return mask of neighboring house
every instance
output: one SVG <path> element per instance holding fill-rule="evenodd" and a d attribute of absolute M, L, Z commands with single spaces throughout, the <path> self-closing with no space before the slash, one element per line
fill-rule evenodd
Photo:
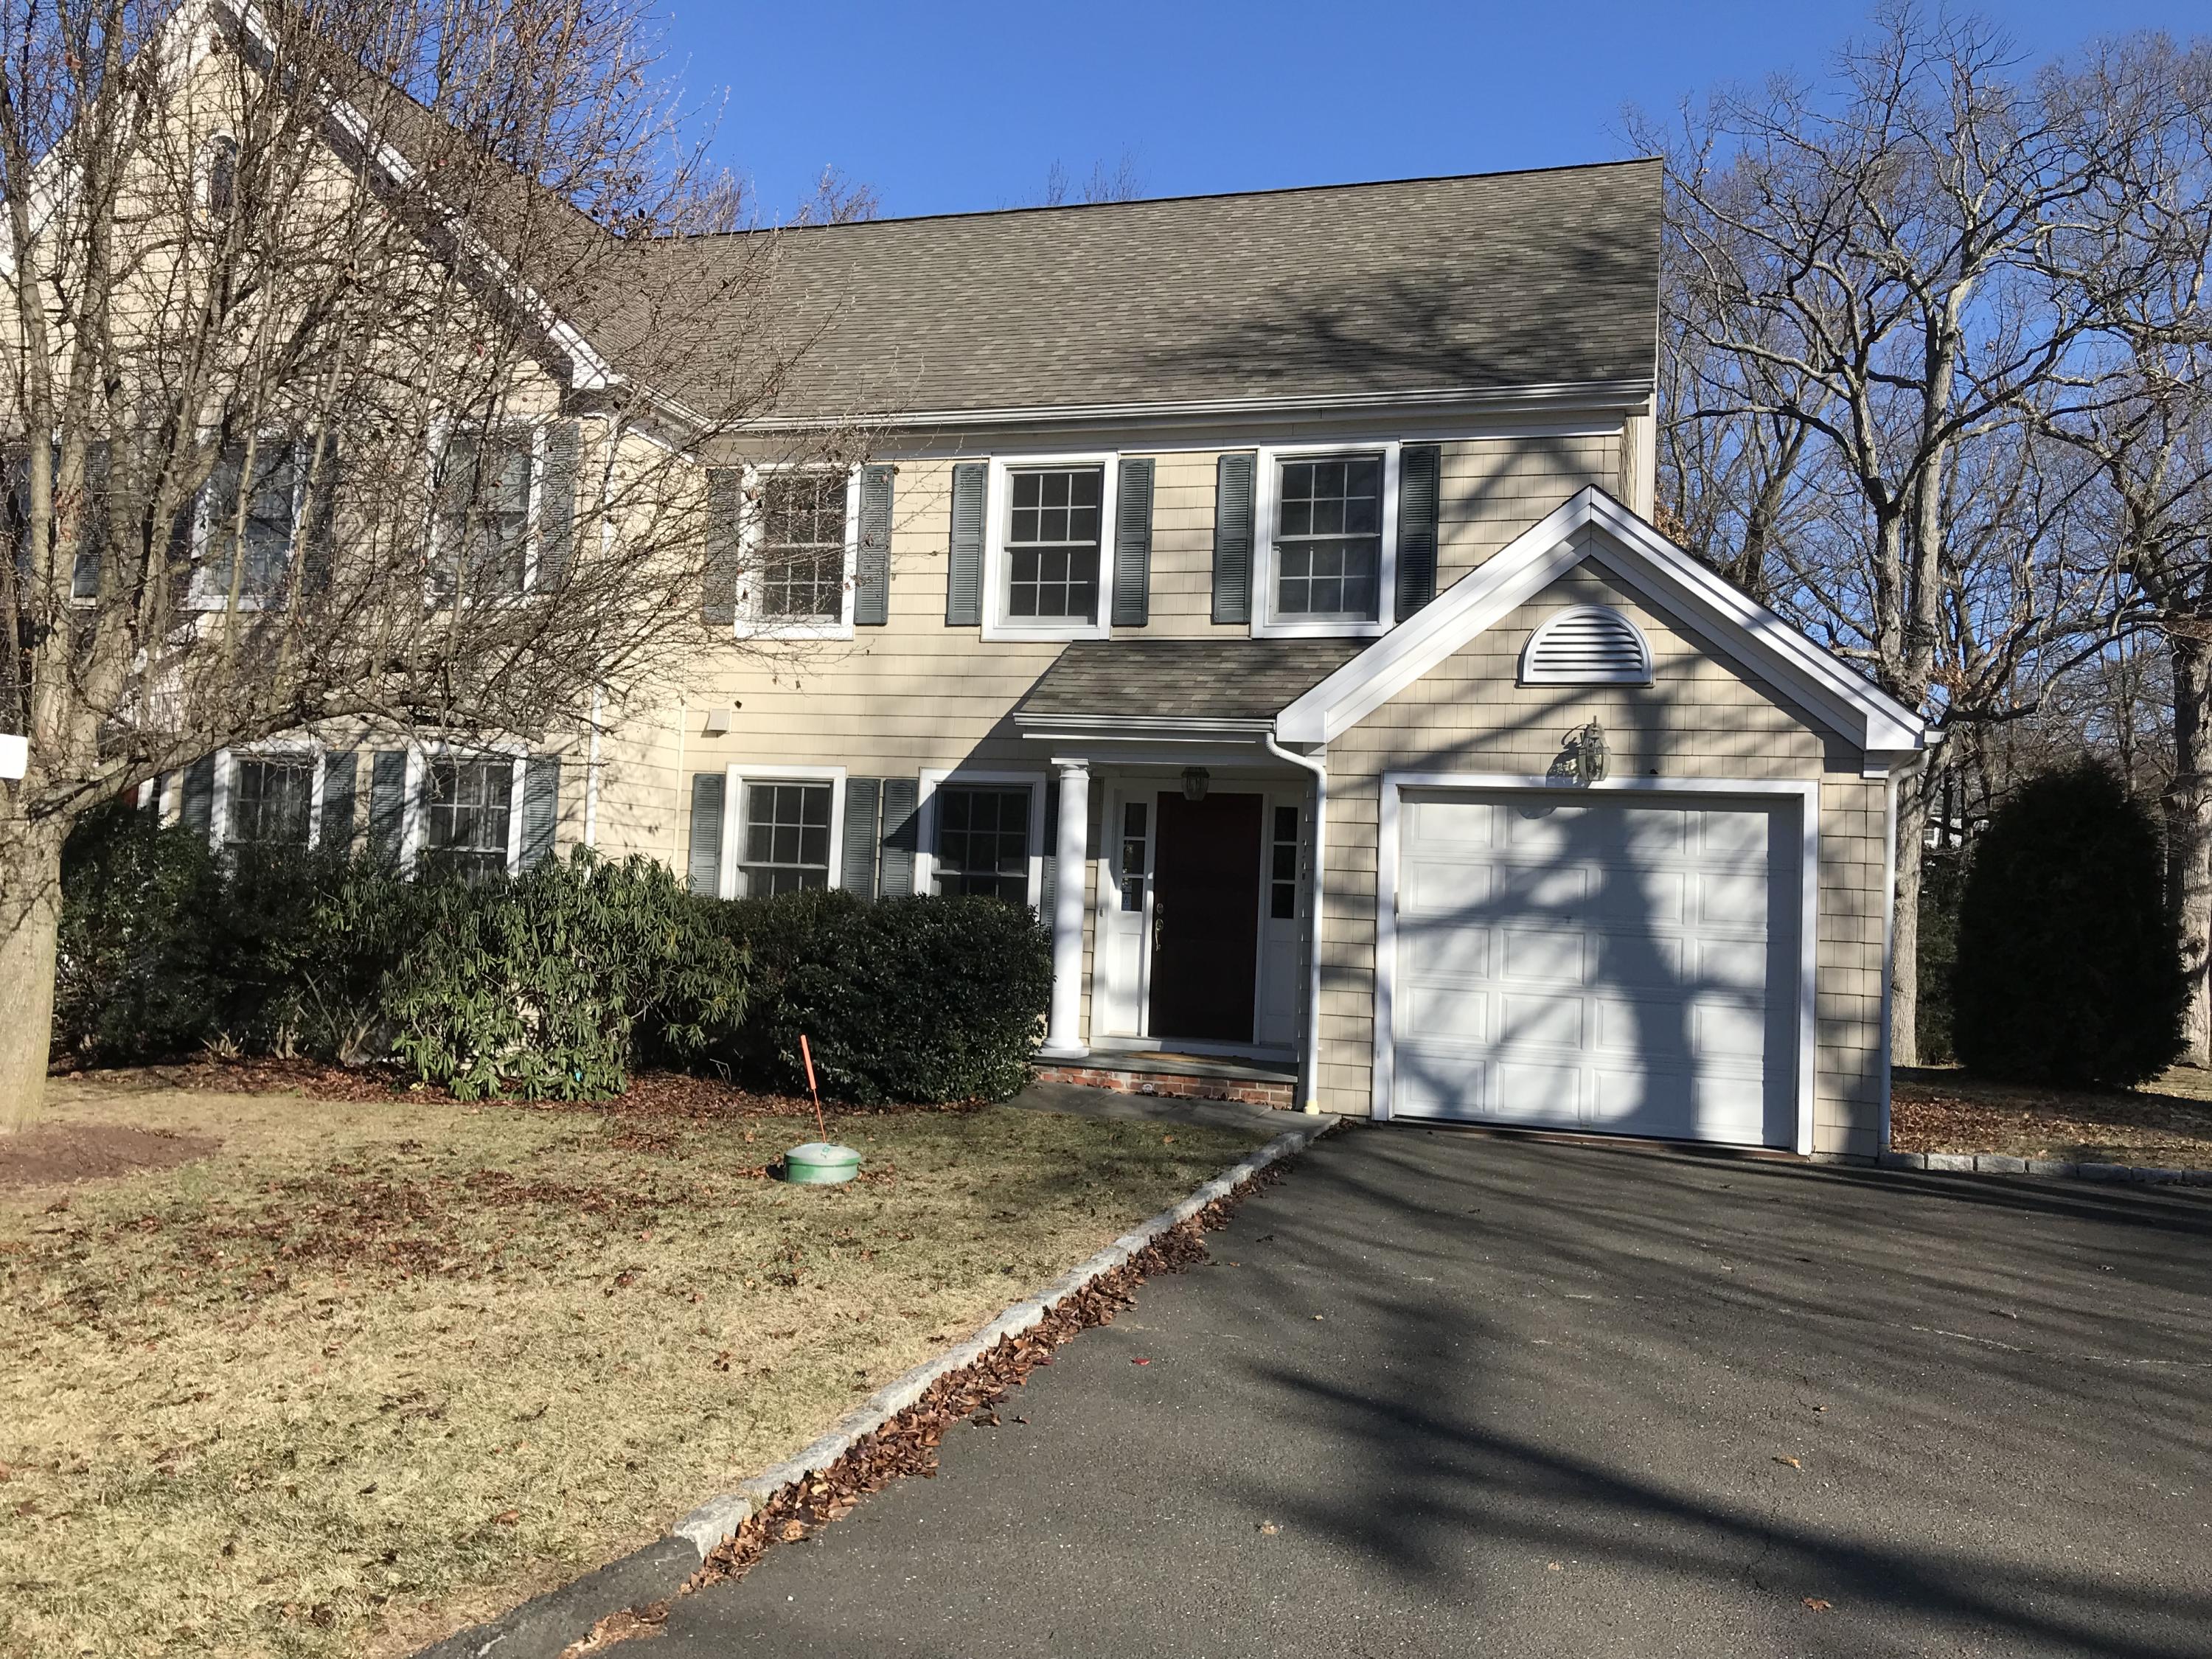
<path fill-rule="evenodd" d="M 701 457 L 725 562 L 702 597 L 700 686 L 679 702 L 555 746 L 286 750 L 214 757 L 172 788 L 168 808 L 225 837 L 325 838 L 357 824 L 402 857 L 509 869 L 575 842 L 667 860 L 700 892 L 987 893 L 1037 907 L 1054 929 L 1055 971 L 1044 1062 L 1059 1075 L 1167 1092 L 1230 1091 L 1337 1111 L 1629 1133 L 1868 1156 L 1887 1139 L 1887 963 L 1895 773 L 1922 750 L 1920 720 L 1659 536 L 1651 513 L 1661 168 L 1643 161 L 1584 168 L 850 224 L 785 232 L 779 283 L 820 342 L 787 380 L 763 432 L 867 417 L 871 459 L 848 475 L 748 466 L 742 443 Z M 517 503 L 547 477 L 543 441 L 514 464 Z M 670 243 L 667 258 L 713 262 L 727 241 Z"/>

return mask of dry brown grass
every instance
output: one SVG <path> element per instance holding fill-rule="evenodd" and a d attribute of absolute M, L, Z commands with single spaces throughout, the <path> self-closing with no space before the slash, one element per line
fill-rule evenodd
<path fill-rule="evenodd" d="M 2212 1074 L 2191 1067 L 2174 1067 L 2150 1085 L 2134 1091 L 2069 1090 L 1978 1080 L 1951 1068 L 1899 1068 L 1893 1088 L 1893 1146 L 1904 1152 L 1983 1152 L 2078 1162 L 2106 1162 L 2148 1167 L 2212 1169 Z"/>
<path fill-rule="evenodd" d="M 191 1093 L 75 1079 L 52 1085 L 50 1119 L 85 1127 L 135 1123 L 217 1139 L 221 1150 L 189 1164 L 106 1180 L 0 1192 L 0 1286 L 9 1335 L 0 1379 L 0 1652 L 50 1654 L 333 1655 L 399 1653 L 654 1537 L 689 1505 L 794 1450 L 874 1388 L 1217 1171 L 1261 1134 L 1082 1120 L 1019 1110 L 848 1115 L 831 1128 L 865 1153 L 868 1179 L 842 1188 L 795 1188 L 763 1179 L 761 1168 L 801 1133 L 789 1118 L 617 1113 Z"/>

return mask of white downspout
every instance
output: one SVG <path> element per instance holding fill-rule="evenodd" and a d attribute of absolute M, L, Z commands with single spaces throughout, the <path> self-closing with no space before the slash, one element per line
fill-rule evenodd
<path fill-rule="evenodd" d="M 1318 1084 L 1322 945 L 1322 939 L 1328 773 L 1325 761 L 1283 749 L 1271 731 L 1263 735 L 1264 746 L 1272 756 L 1310 773 L 1313 778 L 1312 853 L 1309 896 L 1309 957 L 1301 1064 L 1304 1112 L 1319 1113 Z"/>

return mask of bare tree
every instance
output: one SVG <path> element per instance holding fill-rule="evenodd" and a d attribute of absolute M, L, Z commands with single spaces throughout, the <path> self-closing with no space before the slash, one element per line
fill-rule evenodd
<path fill-rule="evenodd" d="M 0 1129 L 33 1112 L 45 1072 L 63 840 L 88 808 L 216 750 L 290 731 L 532 734 L 574 730 L 597 701 L 656 696 L 702 655 L 702 598 L 714 504 L 695 463 L 720 433 L 765 410 L 807 339 L 774 314 L 774 236 L 669 242 L 669 231 L 732 228 L 742 204 L 677 144 L 636 3 L 515 0 L 460 8 L 415 0 L 33 3 L 0 3 L 0 258 L 13 559 L 5 561 L 0 725 L 29 733 L 28 775 L 0 788 Z M 832 456 L 848 439 L 825 434 L 809 450 Z"/>
<path fill-rule="evenodd" d="M 1961 451 L 2023 421 L 2031 401 L 2070 363 L 2098 320 L 2076 289 L 2053 280 L 2047 257 L 2053 240 L 2135 198 L 2134 136 L 2168 91 L 2141 62 L 2092 106 L 2076 81 L 2053 70 L 2024 82 L 2013 76 L 2006 43 L 1983 22 L 1901 7 L 1881 13 L 1872 39 L 1842 53 L 1832 89 L 1778 81 L 1755 93 L 1725 93 L 1685 113 L 1678 131 L 1636 123 L 1638 140 L 1670 160 L 1667 256 L 1689 301 L 1678 307 L 1681 354 L 1711 363 L 1698 382 L 1735 394 L 1700 410 L 1774 446 L 1771 434 L 1804 434 L 1801 459 L 1828 500 L 1830 532 L 1771 584 L 1825 622 L 1834 648 L 1863 662 L 1884 688 L 1942 726 L 2020 712 L 2013 670 L 2085 619 L 2047 614 L 2051 592 L 2033 561 L 1989 557 L 1986 538 L 1960 538 L 1958 510 L 1978 499 L 1979 480 L 1962 489 Z M 1899 799 L 1893 1043 L 1900 1060 L 1915 1058 L 1919 870 L 1929 805 L 1924 773 Z M 1993 574 L 2015 579 L 2002 595 L 1988 588 Z M 2002 617 L 2000 641 L 1975 630 Z M 1747 438 L 1717 446 L 1741 457 Z"/>
<path fill-rule="evenodd" d="M 1137 200 L 1143 193 L 1133 155 L 1126 152 L 1110 170 L 1103 160 L 1095 161 L 1088 176 L 1079 185 L 1072 184 L 1064 164 L 1056 159 L 1050 166 L 1038 205 L 1053 207 L 1073 204 L 1093 204 Z"/>

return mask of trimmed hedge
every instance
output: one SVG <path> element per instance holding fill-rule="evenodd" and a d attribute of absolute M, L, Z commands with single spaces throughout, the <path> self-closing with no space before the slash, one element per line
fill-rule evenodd
<path fill-rule="evenodd" d="M 720 924 L 746 945 L 752 967 L 753 1009 L 728 1057 L 735 1070 L 754 1086 L 797 1092 L 805 1087 L 798 1038 L 807 1036 L 823 1094 L 860 1104 L 1005 1098 L 1022 1087 L 1029 1076 L 1050 990 L 1050 935 L 1030 910 L 988 897 L 904 897 L 866 903 L 842 891 L 823 890 L 722 905 Z"/>
<path fill-rule="evenodd" d="M 374 860 L 245 848 L 217 859 L 204 839 L 118 807 L 88 818 L 66 849 L 53 1052 L 79 1063 L 125 1065 L 208 1049 L 311 1055 L 349 1063 L 390 1057 L 465 1099 L 495 1094 L 575 1100 L 621 1092 L 635 1065 L 717 1066 L 763 1089 L 803 1090 L 798 1036 L 809 1036 L 824 1095 L 860 1103 L 1005 1097 L 1026 1082 L 1049 988 L 1049 936 L 1028 911 L 988 899 L 911 898 L 867 905 L 836 891 L 731 902 L 690 896 L 665 867 L 642 857 L 611 863 L 581 851 L 509 880 L 413 882 Z"/>
<path fill-rule="evenodd" d="M 2107 768 L 2090 763 L 2033 779 L 1998 810 L 1975 847 L 1960 902 L 1953 996 L 1954 1036 L 1959 1058 L 1971 1072 L 2025 1082 L 2131 1085 L 2155 1076 L 2179 1055 L 2185 991 L 2177 933 L 2163 898 L 2163 854 L 2158 825 Z"/>

